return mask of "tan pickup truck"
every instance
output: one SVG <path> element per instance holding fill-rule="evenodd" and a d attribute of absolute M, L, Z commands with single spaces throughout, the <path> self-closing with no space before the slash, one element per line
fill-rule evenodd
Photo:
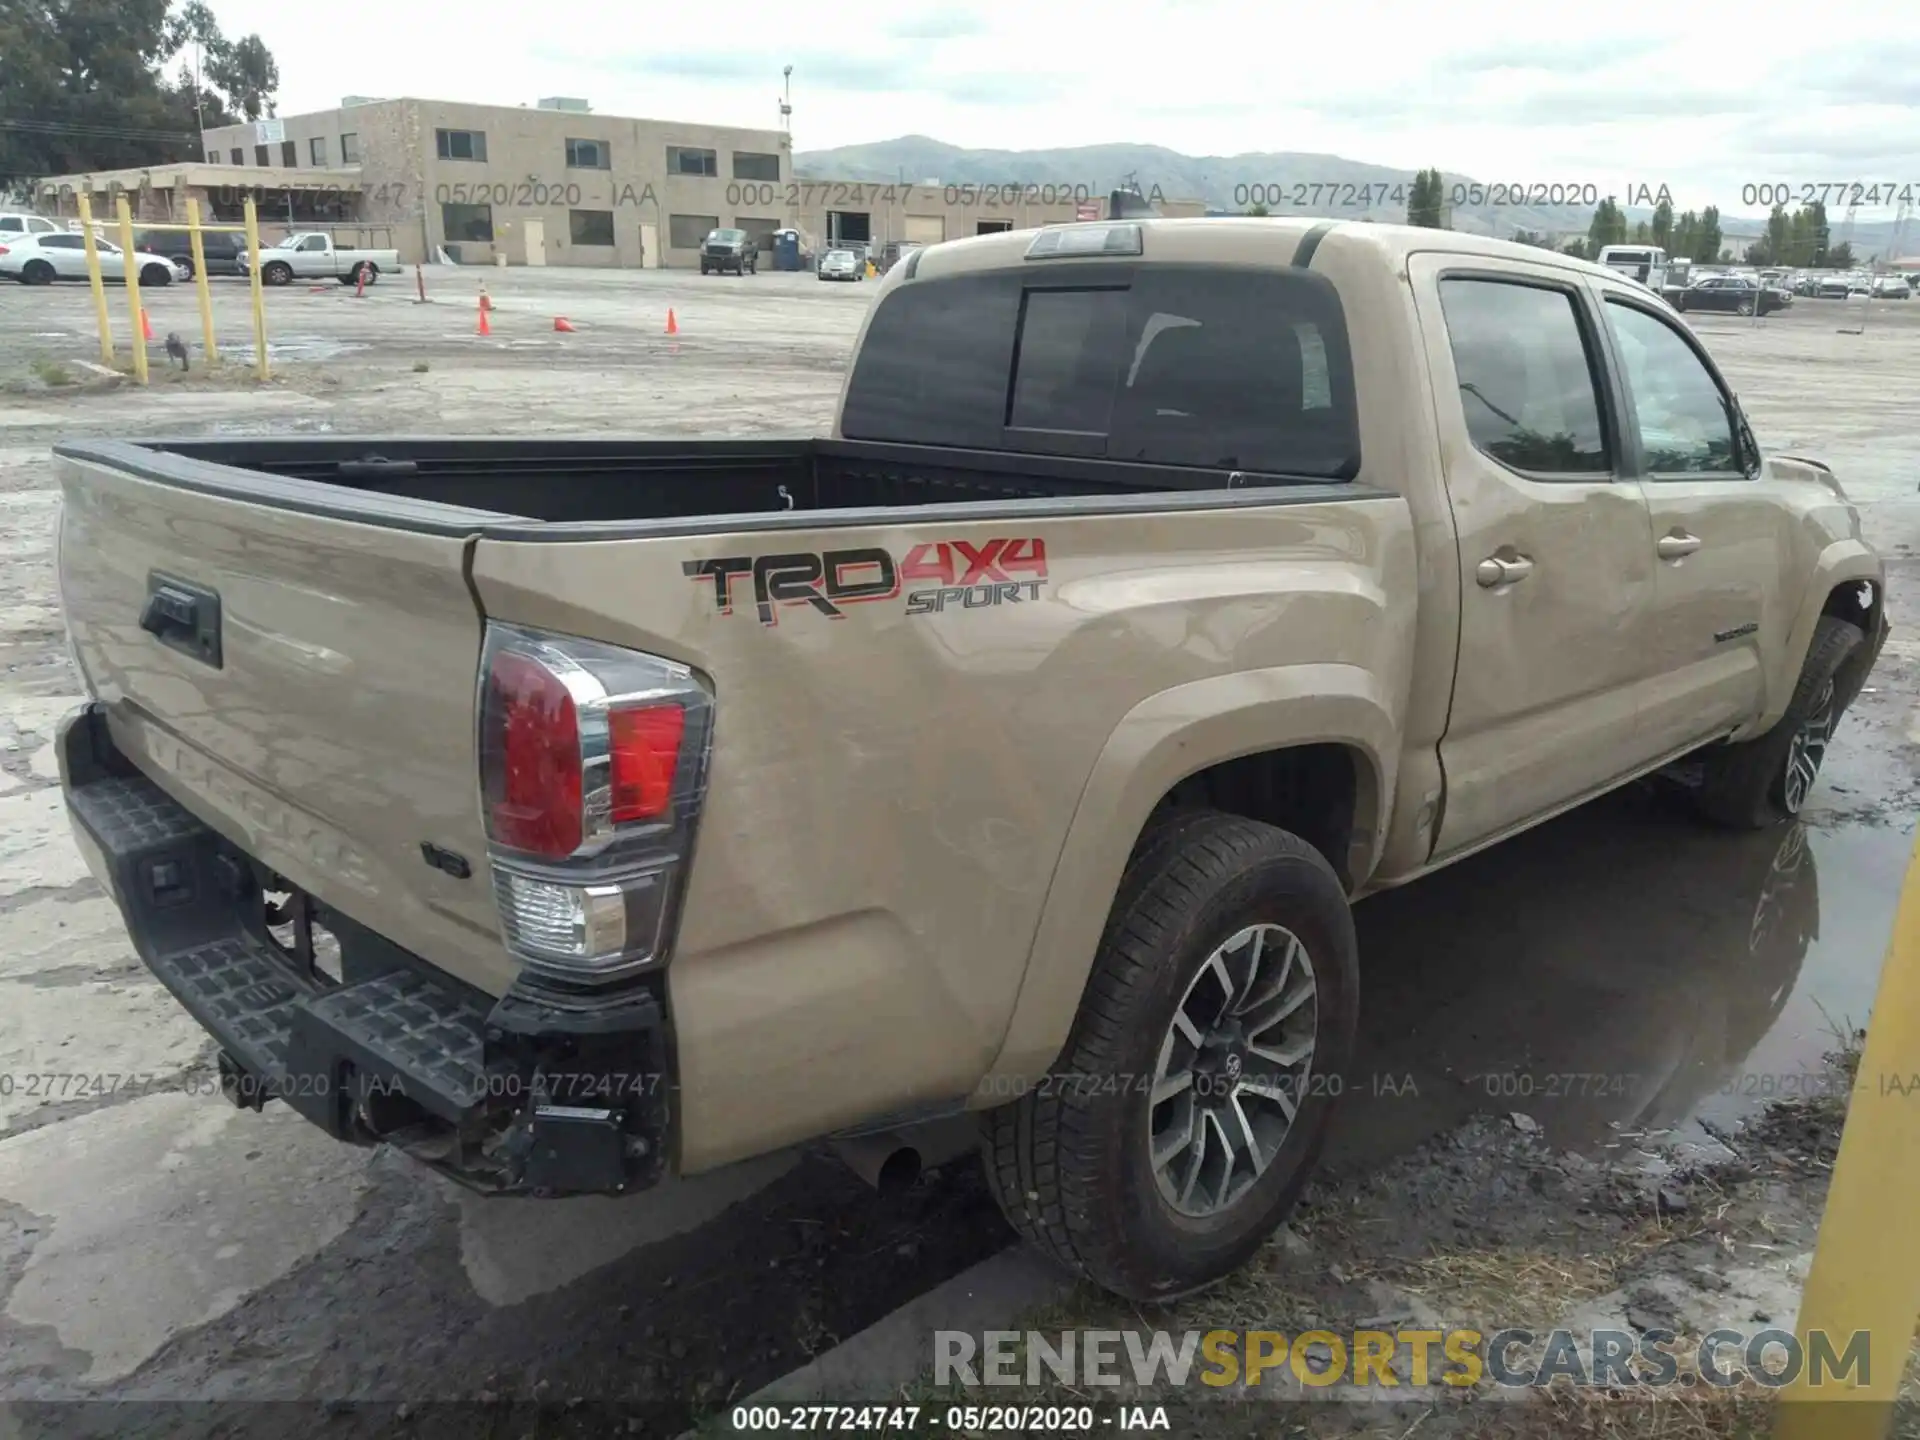
<path fill-rule="evenodd" d="M 1140 1300 L 1187 1292 L 1236 1268 L 1280 1222 L 1308 1179 L 1352 1053 L 1363 971 L 1348 907 L 1656 771 L 1719 823 L 1758 827 L 1795 815 L 1885 636 L 1882 566 L 1826 467 L 1764 452 L 1700 341 L 1645 289 L 1594 264 L 1461 234 L 1354 223 L 1227 218 L 1080 223 L 920 249 L 877 287 L 829 438 L 757 441 L 317 438 L 62 443 L 59 579 L 75 658 L 93 700 L 62 732 L 63 776 L 77 835 L 150 966 L 216 1041 L 237 1103 L 282 1099 L 344 1141 L 389 1141 L 472 1186 L 501 1193 L 628 1192 L 806 1141 L 898 1157 L 957 1118 L 980 1132 L 991 1181 L 1021 1234 L 1105 1287 Z"/>

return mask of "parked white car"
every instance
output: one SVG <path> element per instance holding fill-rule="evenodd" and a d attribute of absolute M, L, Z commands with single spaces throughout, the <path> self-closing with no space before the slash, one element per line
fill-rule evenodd
<path fill-rule="evenodd" d="M 1913 293 L 1908 281 L 1903 275 L 1886 274 L 1875 277 L 1872 282 L 1870 292 L 1872 299 L 1907 299 Z"/>
<path fill-rule="evenodd" d="M 284 285 L 296 278 L 337 278 L 342 284 L 355 283 L 364 270 L 367 283 L 371 284 L 383 273 L 397 273 L 401 267 L 397 250 L 336 247 L 330 236 L 322 232 L 296 232 L 261 252 L 261 282 L 266 285 Z M 238 258 L 239 274 L 249 273 L 249 258 L 243 251 Z"/>
<path fill-rule="evenodd" d="M 26 284 L 47 284 L 57 280 L 88 280 L 84 235 L 71 232 L 0 235 L 0 277 Z M 175 261 L 159 255 L 140 255 L 137 274 L 141 286 L 156 287 L 190 279 L 189 273 Z M 111 282 L 125 281 L 125 259 L 118 246 L 106 241 L 95 240 L 102 279 Z"/>

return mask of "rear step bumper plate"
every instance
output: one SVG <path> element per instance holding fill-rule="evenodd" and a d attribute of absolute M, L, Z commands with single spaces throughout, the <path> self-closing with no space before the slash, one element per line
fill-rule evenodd
<path fill-rule="evenodd" d="M 222 1079 L 230 1100 L 253 1109 L 278 1098 L 340 1140 L 364 1143 L 385 1137 L 470 1187 L 498 1193 L 616 1192 L 647 1188 L 659 1177 L 665 1125 L 664 1099 L 633 1116 L 577 1099 L 578 1077 L 551 1102 L 536 1059 L 543 1037 L 526 1033 L 526 996 L 495 1004 L 435 975 L 423 961 L 368 976 L 343 963 L 343 984 L 300 966 L 259 926 L 254 864 L 117 753 L 98 707 L 91 705 L 63 725 L 58 748 L 73 830 L 94 874 L 112 892 L 140 958 L 223 1050 Z M 620 1048 L 623 1061 L 661 1053 L 658 1009 L 641 996 L 628 999 L 614 1035 L 598 1034 Z M 394 1134 L 369 1127 L 374 1113 L 404 1117 Z M 560 1047 L 578 1052 L 577 1038 L 564 1036 Z"/>

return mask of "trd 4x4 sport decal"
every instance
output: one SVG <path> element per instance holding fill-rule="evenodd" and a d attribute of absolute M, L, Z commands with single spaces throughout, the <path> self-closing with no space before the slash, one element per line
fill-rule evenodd
<path fill-rule="evenodd" d="M 750 579 L 759 620 L 765 625 L 776 624 L 780 606 L 806 605 L 832 618 L 845 618 L 844 605 L 900 599 L 904 587 L 920 582 L 938 582 L 905 591 L 905 614 L 922 615 L 1037 600 L 1047 577 L 1045 542 L 1040 538 L 991 539 L 976 545 L 963 539 L 919 544 L 897 561 L 886 549 L 868 548 L 731 557 L 683 562 L 683 572 L 690 580 L 712 582 L 716 610 L 731 615 L 736 597 L 735 582 Z"/>

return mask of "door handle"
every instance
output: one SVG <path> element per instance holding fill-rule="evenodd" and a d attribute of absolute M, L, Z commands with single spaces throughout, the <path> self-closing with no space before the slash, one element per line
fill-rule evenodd
<path fill-rule="evenodd" d="M 1684 533 L 1661 536 L 1656 545 L 1657 555 L 1662 559 L 1673 560 L 1683 558 L 1697 551 L 1703 543 L 1699 537 Z"/>
<path fill-rule="evenodd" d="M 1476 580 L 1482 588 L 1493 588 L 1514 583 L 1525 578 L 1533 572 L 1533 562 L 1525 557 L 1505 558 L 1495 556 L 1482 560 L 1476 568 Z"/>

